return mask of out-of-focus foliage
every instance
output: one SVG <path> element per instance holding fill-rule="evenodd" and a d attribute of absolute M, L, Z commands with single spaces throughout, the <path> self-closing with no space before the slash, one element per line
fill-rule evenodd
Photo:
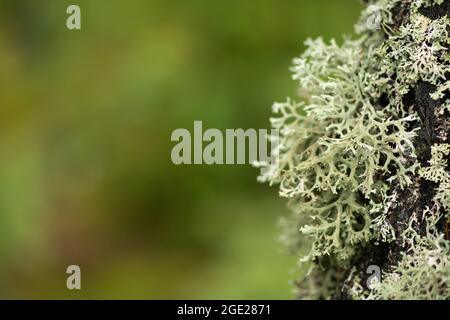
<path fill-rule="evenodd" d="M 294 261 L 278 253 L 276 221 L 285 207 L 271 198 L 272 191 L 255 183 L 255 169 L 241 166 L 219 167 L 174 166 L 170 161 L 170 133 L 177 128 L 192 128 L 193 120 L 202 120 L 205 126 L 217 128 L 266 128 L 271 101 L 294 89 L 295 83 L 284 77 L 290 60 L 301 49 L 307 35 L 322 35 L 326 38 L 350 32 L 360 9 L 358 0 L 217 1 L 195 0 L 66 1 L 4 0 L 0 2 L 0 222 L 0 297 L 44 298 L 48 297 L 203 298 L 287 298 L 291 296 L 288 280 L 295 277 L 287 272 Z M 82 269 L 82 292 L 67 292 L 65 268 L 70 264 L 78 264 Z M 68 31 L 65 26 L 67 5 L 79 4 L 82 11 L 82 31 Z"/>

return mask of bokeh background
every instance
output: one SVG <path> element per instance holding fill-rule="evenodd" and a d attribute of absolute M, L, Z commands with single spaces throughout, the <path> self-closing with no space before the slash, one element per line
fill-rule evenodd
<path fill-rule="evenodd" d="M 0 298 L 93 298 L 288 299 L 293 297 L 289 281 L 295 278 L 296 258 L 285 255 L 278 239 L 277 220 L 288 213 L 284 200 L 278 199 L 276 189 L 256 182 L 257 170 L 248 166 L 176 166 L 171 163 L 171 132 L 178 127 L 192 129 L 194 120 L 202 120 L 205 128 L 268 128 L 271 103 L 296 94 L 288 69 L 293 58 L 302 52 L 305 38 L 322 36 L 327 39 L 351 33 L 361 8 L 358 0 L 225 0 L 132 0 L 126 1 L 0 0 Z M 82 268 L 82 291 L 66 290 L 66 267 L 73 263 Z M 82 31 L 67 31 L 65 24 L 69 4 L 79 4 L 82 11 Z"/>

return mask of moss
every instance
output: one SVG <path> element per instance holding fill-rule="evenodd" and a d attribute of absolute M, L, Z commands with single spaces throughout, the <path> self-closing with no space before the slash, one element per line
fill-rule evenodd
<path fill-rule="evenodd" d="M 293 78 L 299 82 L 299 99 L 275 104 L 273 110 L 276 115 L 271 121 L 274 128 L 279 130 L 281 139 L 277 153 L 278 159 L 260 180 L 280 185 L 280 195 L 288 199 L 295 216 L 287 220 L 292 227 L 282 237 L 294 251 L 305 243 L 305 235 L 310 241 L 310 251 L 300 259 L 311 266 L 310 272 L 299 284 L 299 295 L 308 298 L 330 298 L 336 295 L 337 288 L 346 286 L 355 298 L 447 298 L 450 278 L 448 271 L 448 243 L 436 223 L 447 217 L 449 206 L 450 176 L 446 162 L 450 149 L 447 143 L 450 125 L 446 119 L 449 112 L 450 64 L 448 29 L 450 22 L 446 14 L 435 14 L 435 6 L 448 8 L 448 1 L 440 0 L 380 0 L 370 2 L 356 27 L 360 37 L 355 40 L 346 38 L 340 47 L 334 40 L 327 44 L 321 39 L 307 41 L 307 50 L 301 57 L 294 60 Z M 365 253 L 367 246 L 395 243 L 397 250 L 408 252 L 389 262 L 386 280 L 370 293 L 363 283 L 363 263 L 355 264 Z M 409 187 L 424 204 L 406 210 L 401 208 L 401 196 Z M 375 14 L 379 14 L 380 29 L 376 31 L 366 23 Z M 435 192 L 419 193 L 428 182 L 437 185 Z M 439 263 L 422 265 L 432 255 Z M 441 285 L 429 287 L 421 282 L 435 283 L 436 277 Z M 402 12 L 403 19 L 397 21 L 393 13 Z M 420 215 L 426 223 L 414 223 Z M 398 281 L 398 275 L 406 279 Z"/>

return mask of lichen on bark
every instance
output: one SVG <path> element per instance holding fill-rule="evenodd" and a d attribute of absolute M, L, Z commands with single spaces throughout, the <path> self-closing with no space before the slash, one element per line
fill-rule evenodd
<path fill-rule="evenodd" d="M 274 111 L 278 116 L 272 119 L 272 126 L 280 131 L 279 159 L 261 180 L 280 185 L 280 195 L 287 198 L 294 214 L 283 222 L 285 229 L 282 238 L 297 255 L 308 246 L 308 253 L 301 256 L 301 263 L 309 265 L 309 272 L 296 282 L 299 298 L 317 299 L 450 299 L 450 250 L 448 230 L 449 226 L 450 194 L 450 0 L 369 0 L 356 29 L 359 36 L 355 39 L 346 38 L 341 46 L 334 41 L 328 44 L 321 39 L 307 41 L 307 51 L 294 62 L 293 73 L 300 86 L 298 102 L 292 100 L 274 105 Z M 381 280 L 368 288 L 368 266 L 377 266 L 383 271 Z"/>

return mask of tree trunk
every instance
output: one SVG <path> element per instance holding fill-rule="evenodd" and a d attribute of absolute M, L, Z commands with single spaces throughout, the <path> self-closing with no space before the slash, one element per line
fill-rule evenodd
<path fill-rule="evenodd" d="M 414 141 L 414 146 L 417 152 L 417 159 L 422 167 L 426 167 L 431 159 L 432 146 L 439 144 L 450 144 L 450 120 L 447 112 L 445 117 L 436 117 L 436 110 L 445 103 L 448 98 L 448 92 L 444 98 L 434 100 L 430 95 L 437 90 L 436 86 L 425 81 L 419 81 L 404 98 L 405 106 L 410 106 L 420 118 L 420 129 L 417 137 Z M 414 176 L 412 184 L 405 190 L 395 185 L 393 191 L 398 194 L 398 203 L 390 209 L 387 215 L 389 223 L 393 226 L 397 235 L 402 234 L 407 228 L 414 212 L 422 212 L 435 206 L 435 200 L 437 184 L 418 176 Z M 392 271 L 399 264 L 403 254 L 407 249 L 402 238 L 398 238 L 390 243 L 381 243 L 376 239 L 363 248 L 360 254 L 352 260 L 353 271 L 360 275 L 364 285 L 372 274 L 368 271 L 369 266 L 379 266 L 383 273 Z M 423 7 L 418 11 L 428 18 L 434 20 L 447 16 L 450 18 L 450 1 L 446 0 L 441 4 L 428 7 Z M 395 25 L 391 26 L 395 31 L 410 20 L 410 1 L 401 1 L 393 10 Z M 351 287 L 354 283 L 348 282 L 350 270 L 346 270 L 346 275 L 339 281 L 336 292 L 333 296 L 334 299 L 352 299 Z M 444 212 L 437 226 L 439 233 L 443 234 L 446 240 L 449 240 L 449 227 L 448 212 Z M 419 234 L 426 236 L 426 222 L 418 220 L 414 227 Z M 450 171 L 450 156 L 447 156 L 447 171 Z M 447 74 L 447 80 L 450 79 L 450 74 Z M 366 284 L 363 289 L 368 290 Z M 385 38 L 390 36 L 386 33 Z"/>
<path fill-rule="evenodd" d="M 448 231 L 450 203 L 450 19 L 450 0 L 370 0 L 356 29 L 361 38 L 355 40 L 346 39 L 340 47 L 335 41 L 328 44 L 321 39 L 308 41 L 305 53 L 294 62 L 294 77 L 300 84 L 301 102 L 275 103 L 274 110 L 280 117 L 272 119 L 272 125 L 281 133 L 278 160 L 260 179 L 280 184 L 280 194 L 288 199 L 295 215 L 282 223 L 287 229 L 282 237 L 293 251 L 300 253 L 307 237 L 311 243 L 309 254 L 302 258 L 311 268 L 305 278 L 298 281 L 299 297 L 330 299 L 450 299 L 450 246 Z M 372 282 L 377 269 L 382 276 Z"/>

